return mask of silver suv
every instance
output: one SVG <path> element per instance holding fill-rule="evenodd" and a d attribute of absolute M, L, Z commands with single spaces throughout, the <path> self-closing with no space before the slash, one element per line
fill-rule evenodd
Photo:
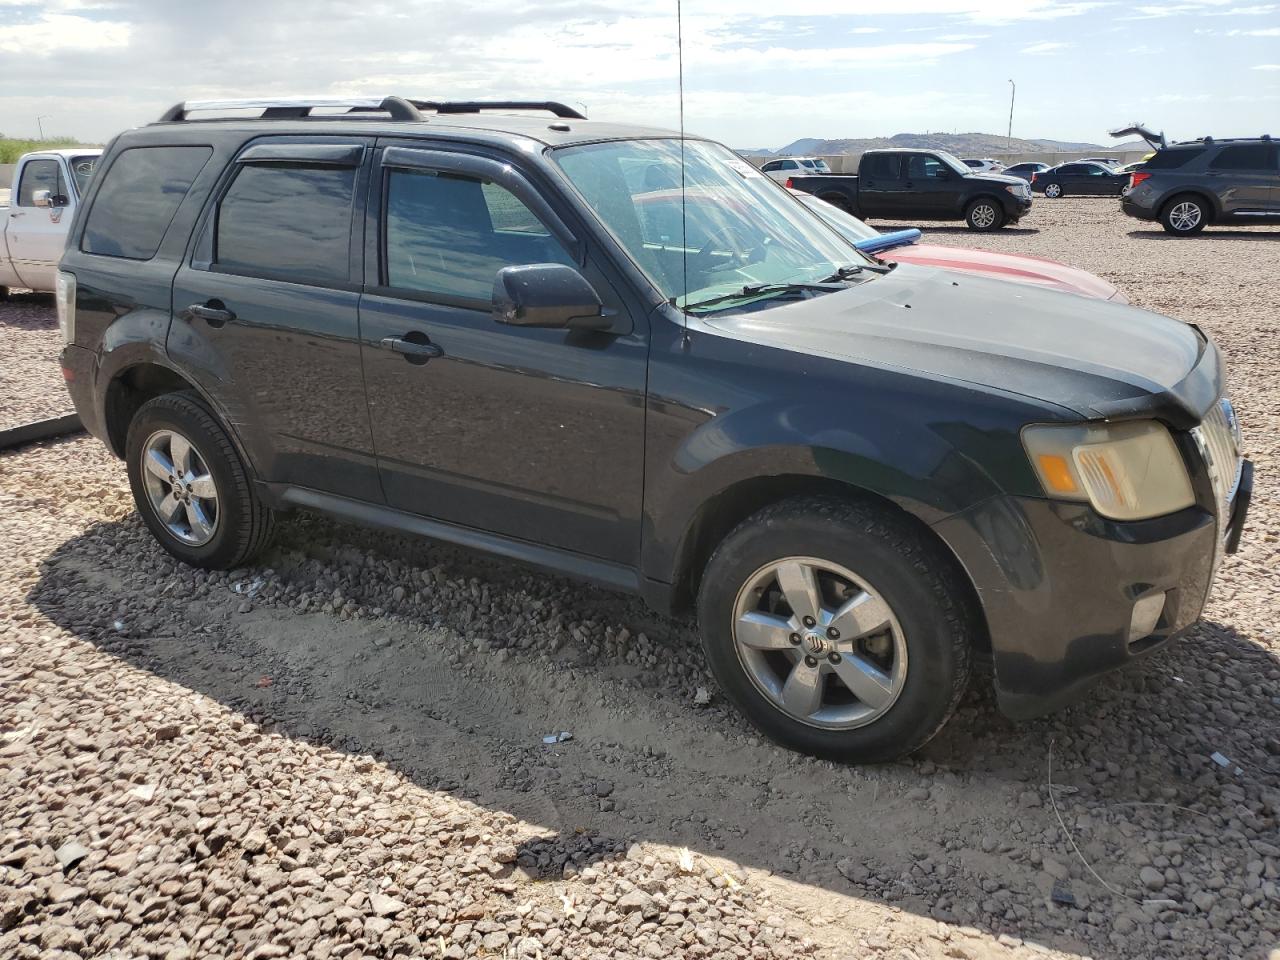
<path fill-rule="evenodd" d="M 1131 174 L 1131 184 L 1120 202 L 1127 215 L 1146 220 L 1159 220 L 1168 233 L 1185 236 L 1197 233 L 1209 224 L 1280 224 L 1280 144 L 1267 135 L 1259 138 L 1215 140 L 1208 137 L 1194 141 L 1178 143 L 1162 149 Z"/>

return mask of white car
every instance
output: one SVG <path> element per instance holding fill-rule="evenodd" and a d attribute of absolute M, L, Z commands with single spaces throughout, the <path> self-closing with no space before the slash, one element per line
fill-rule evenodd
<path fill-rule="evenodd" d="M 830 169 L 823 159 L 815 157 L 793 157 L 771 160 L 762 165 L 761 171 L 771 178 L 779 182 L 785 182 L 789 177 L 807 175 L 823 175 L 832 173 Z"/>
<path fill-rule="evenodd" d="M 1005 168 L 1004 164 L 992 158 L 985 158 L 979 159 L 971 158 L 967 158 L 962 160 L 964 164 L 979 173 L 1001 173 Z"/>
<path fill-rule="evenodd" d="M 18 287 L 47 292 L 54 290 L 57 269 L 75 211 L 86 190 L 102 150 L 95 148 L 72 148 L 28 153 L 19 158 L 7 206 L 0 206 L 0 300 L 6 295 L 8 288 Z"/>

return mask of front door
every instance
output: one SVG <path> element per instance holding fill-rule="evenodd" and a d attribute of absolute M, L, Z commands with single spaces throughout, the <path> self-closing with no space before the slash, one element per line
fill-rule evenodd
<path fill-rule="evenodd" d="M 9 224 L 6 236 L 15 273 L 26 286 L 39 290 L 48 291 L 53 289 L 57 267 L 63 252 L 72 214 L 71 195 L 58 158 L 33 158 L 24 164 L 9 210 Z M 53 206 L 37 206 L 34 201 L 36 191 L 48 191 Z"/>
<path fill-rule="evenodd" d="M 426 517 L 613 561 L 635 563 L 639 551 L 643 466 L 644 406 L 647 347 L 643 316 L 632 316 L 616 293 L 618 279 L 587 250 L 531 183 L 504 160 L 391 144 L 383 150 L 370 205 L 383 216 L 367 238 L 366 291 L 360 310 L 368 404 L 383 485 L 390 506 Z M 501 266 L 558 262 L 581 270 L 615 318 L 609 333 L 499 325 L 491 313 L 493 282 Z"/>
<path fill-rule="evenodd" d="M 927 154 L 911 154 L 906 159 L 906 176 L 905 187 L 912 195 L 909 202 L 922 218 L 944 217 L 953 213 L 954 199 L 957 192 L 952 179 L 958 176 L 949 166 L 935 156 Z"/>
<path fill-rule="evenodd" d="M 358 329 L 362 244 L 362 203 L 372 139 L 349 138 L 306 141 L 299 138 L 263 138 L 243 150 L 219 186 L 198 227 L 194 253 L 175 276 L 168 350 L 202 378 L 202 386 L 222 405 L 230 423 L 246 425 L 240 432 L 262 480 L 381 502 L 361 372 Z"/>

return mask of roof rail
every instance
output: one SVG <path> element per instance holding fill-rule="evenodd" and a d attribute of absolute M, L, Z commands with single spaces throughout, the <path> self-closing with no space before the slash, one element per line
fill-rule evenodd
<path fill-rule="evenodd" d="M 408 121 L 423 120 L 421 114 L 412 102 L 396 96 L 380 97 L 330 98 L 263 98 L 187 101 L 176 104 L 162 115 L 159 122 L 174 122 L 187 120 L 192 112 L 257 109 L 262 111 L 260 119 L 289 119 L 309 117 L 314 109 L 345 109 L 349 112 L 387 111 L 394 120 Z"/>
<path fill-rule="evenodd" d="M 484 111 L 541 110 L 566 119 L 586 119 L 584 114 L 562 103 L 551 101 L 430 101 L 387 96 L 377 97 L 326 98 L 322 97 L 225 99 L 221 100 L 185 101 L 174 105 L 160 117 L 159 123 L 188 121 L 192 112 L 243 110 L 260 110 L 259 119 L 299 119 L 311 117 L 315 109 L 345 109 L 347 113 L 384 112 L 397 121 L 420 121 L 424 119 L 421 111 L 433 111 L 439 114 L 469 114 Z"/>

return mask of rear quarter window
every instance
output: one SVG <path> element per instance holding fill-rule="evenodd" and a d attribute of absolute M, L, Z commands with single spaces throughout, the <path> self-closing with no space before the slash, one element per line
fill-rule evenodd
<path fill-rule="evenodd" d="M 1193 148 L 1177 148 L 1161 150 L 1143 164 L 1143 169 L 1148 170 L 1175 169 L 1183 166 L 1193 159 L 1201 156 L 1204 152 L 1203 146 Z"/>
<path fill-rule="evenodd" d="M 86 253 L 137 260 L 148 260 L 154 257 L 173 218 L 195 179 L 213 152 L 209 146 L 174 146 L 170 147 L 136 147 L 121 151 L 108 168 L 88 215 L 81 247 Z"/>

